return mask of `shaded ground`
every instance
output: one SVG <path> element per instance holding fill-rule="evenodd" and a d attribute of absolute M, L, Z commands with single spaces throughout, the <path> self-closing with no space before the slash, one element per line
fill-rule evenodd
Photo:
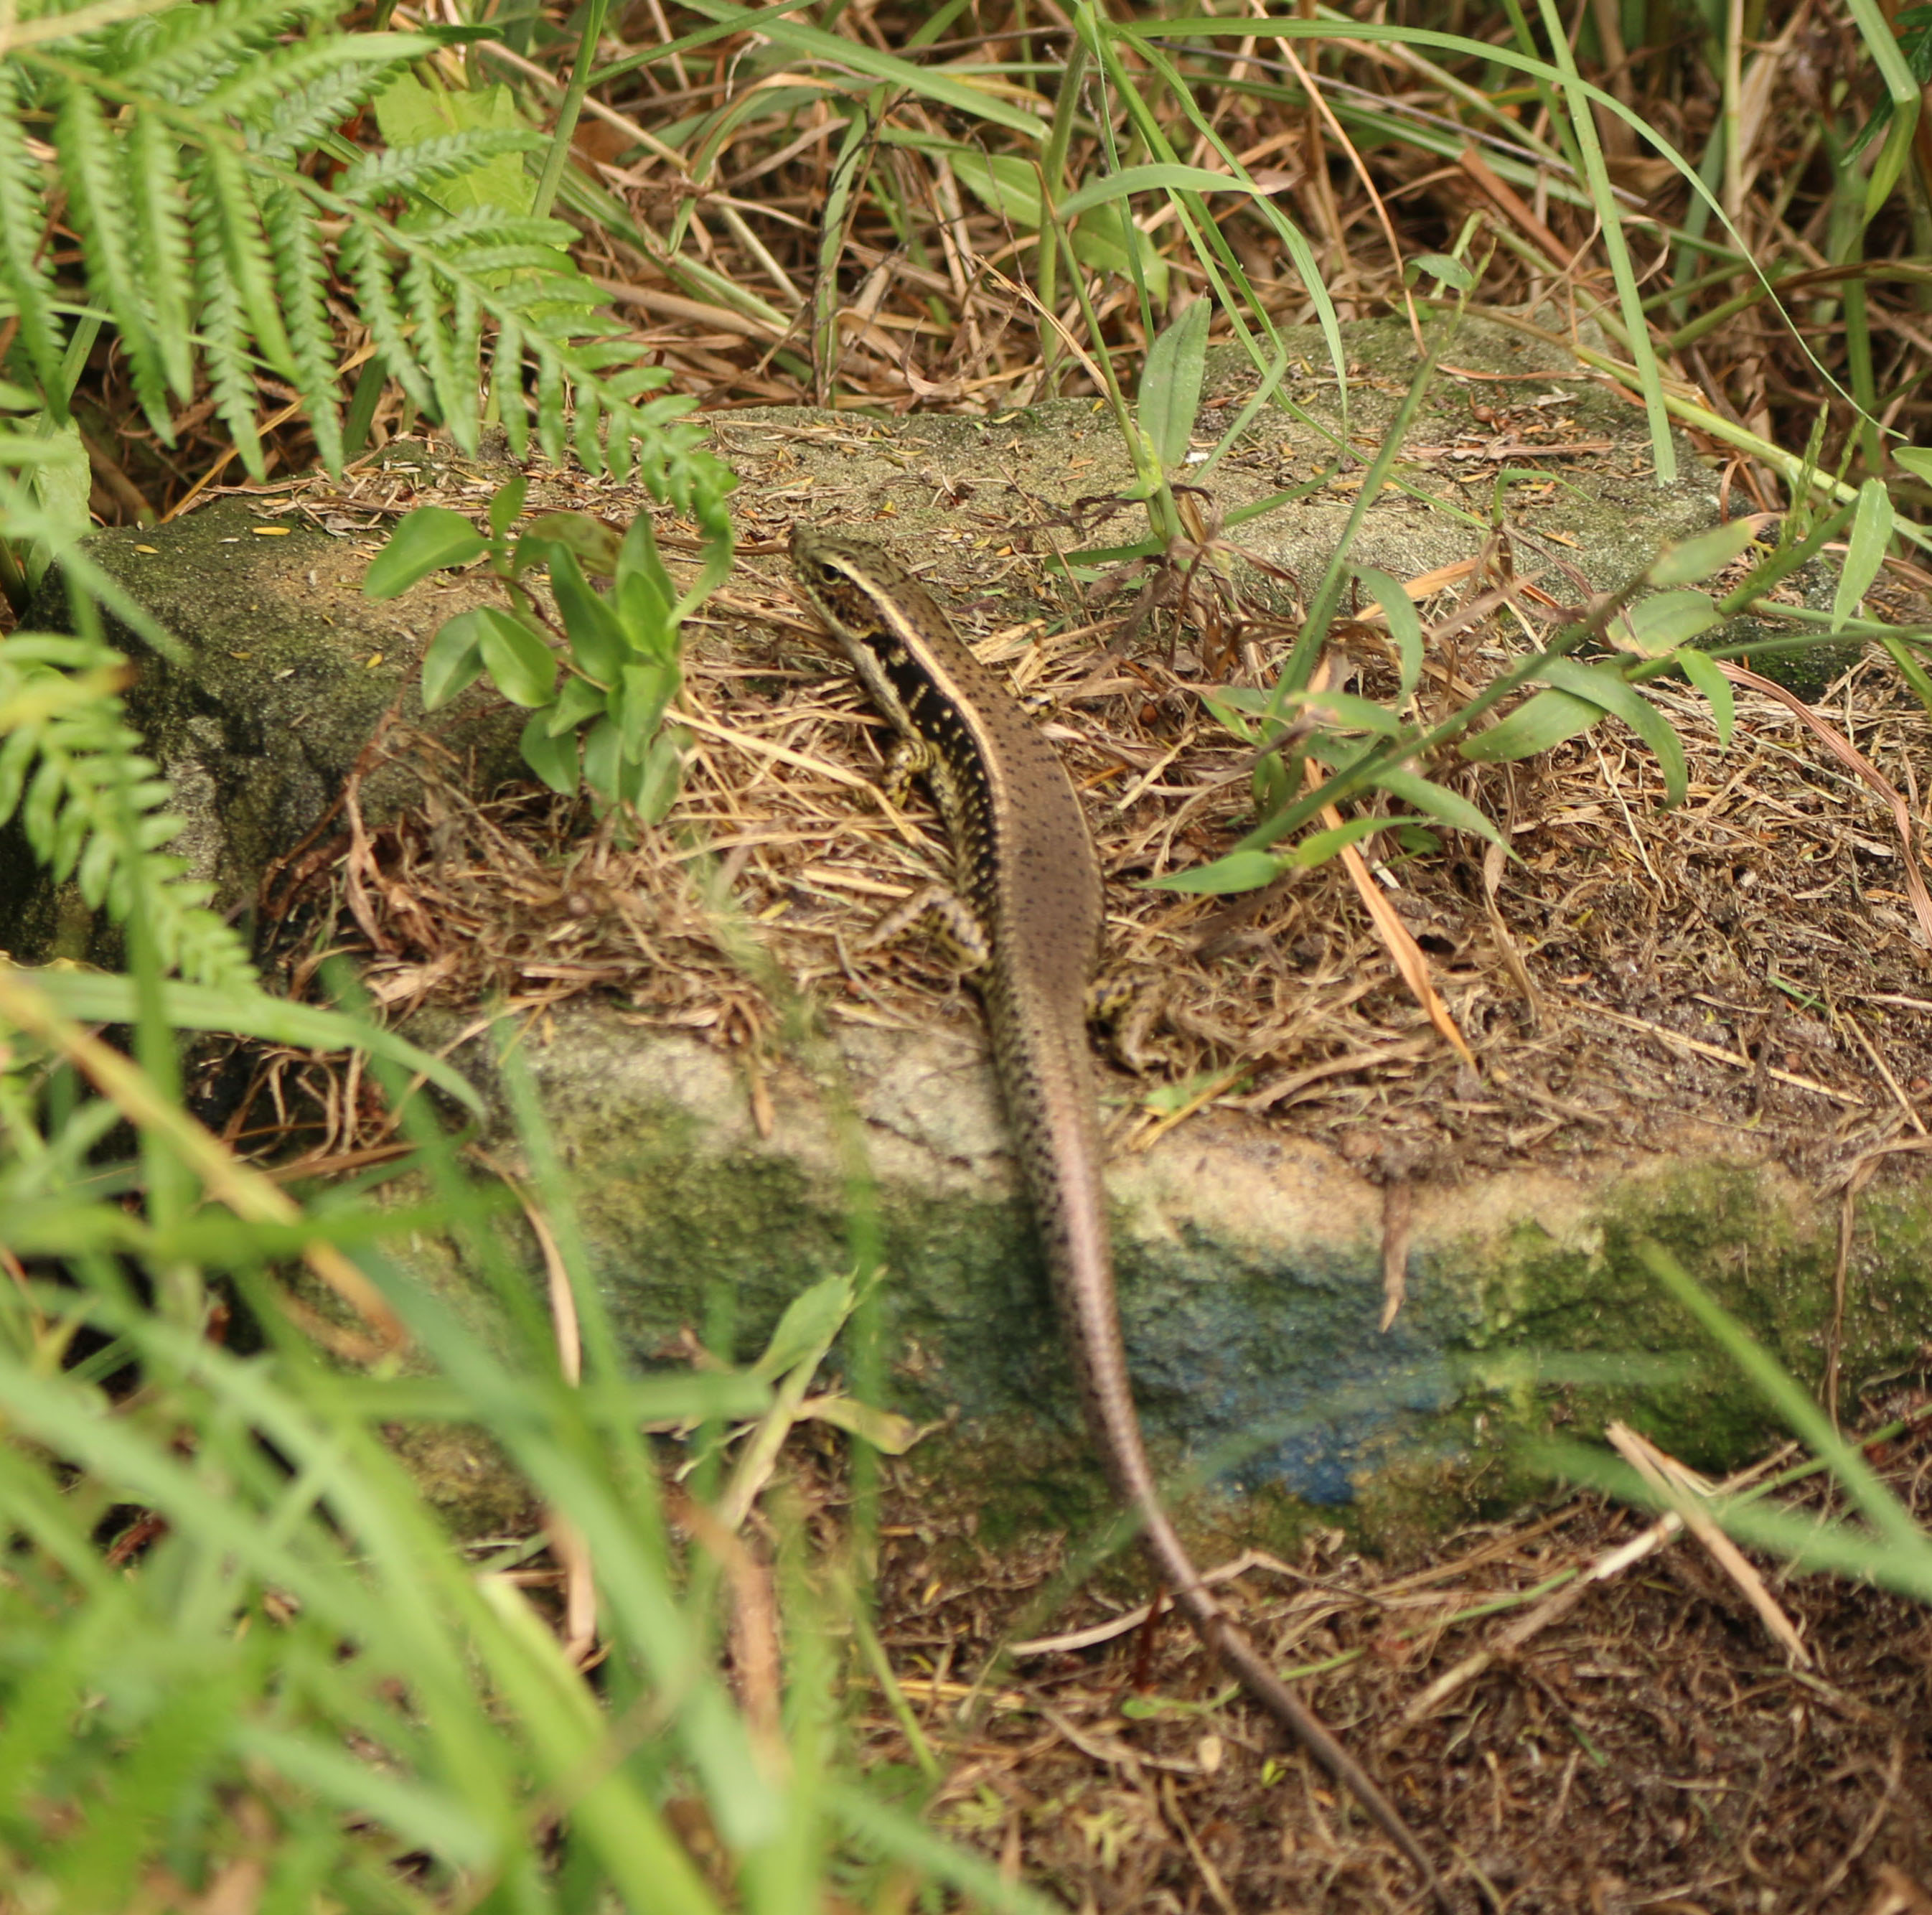
<path fill-rule="evenodd" d="M 1826 1577 L 1765 1574 L 1816 1664 L 1793 1668 L 1733 1582 L 1694 1541 L 1666 1540 L 1597 1584 L 1583 1581 L 1655 1525 L 1588 1496 L 1515 1521 L 1463 1531 L 1402 1571 L 1348 1553 L 1339 1532 L 1312 1541 L 1295 1562 L 1258 1564 L 1223 1592 L 1280 1667 L 1310 1670 L 1302 1692 L 1381 1778 L 1468 1906 L 1514 1913 L 1754 1910 L 1754 1915 L 1924 1915 L 1932 1901 L 1932 1616 L 1910 1601 Z M 888 1541 L 882 1630 L 920 1730 L 951 1763 L 936 1818 L 1082 1910 L 1390 1911 L 1414 1905 L 1406 1865 L 1304 1757 L 1281 1751 L 1270 1724 L 1222 1679 L 1172 1615 L 1098 1645 L 1008 1663 L 970 1727 L 959 1726 L 970 1688 L 1000 1633 L 1047 1579 L 1052 1562 L 984 1555 L 966 1538 L 932 1535 L 915 1511 Z M 1932 1505 L 1932 1425 L 1921 1420 L 1870 1452 L 1923 1518 Z M 882 1703 L 862 1723 L 870 1760 L 906 1763 L 913 1751 Z M 1832 1494 L 1815 1481 L 1792 1493 L 1797 1506 L 1825 1511 Z M 1108 1617 L 1108 1604 L 1091 1596 L 1064 1625 Z"/>

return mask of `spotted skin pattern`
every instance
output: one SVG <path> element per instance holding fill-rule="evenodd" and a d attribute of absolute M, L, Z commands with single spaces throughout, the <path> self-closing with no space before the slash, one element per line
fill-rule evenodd
<path fill-rule="evenodd" d="M 1418 1840 L 1372 1778 L 1277 1675 L 1208 1591 L 1162 1507 L 1133 1401 L 1120 1322 L 1100 1166 L 1102 1157 L 1084 1016 L 1088 989 L 1098 959 L 1104 911 L 1101 873 L 1081 806 L 1064 765 L 1003 683 L 972 654 L 928 592 L 905 569 L 872 545 L 800 524 L 790 539 L 794 573 L 804 596 L 845 650 L 874 701 L 898 729 L 932 788 L 956 852 L 957 895 L 977 922 L 989 959 L 974 978 L 984 1000 L 1016 1159 L 1041 1232 L 1085 1415 L 1116 1492 L 1139 1519 L 1144 1544 L 1175 1602 L 1221 1661 L 1364 1805 L 1445 1907 L 1450 1906 Z"/>

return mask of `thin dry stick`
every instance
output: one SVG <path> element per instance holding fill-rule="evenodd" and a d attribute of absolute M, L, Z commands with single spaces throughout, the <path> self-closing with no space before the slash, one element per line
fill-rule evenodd
<path fill-rule="evenodd" d="M 1405 1721 L 1418 1723 L 1433 1714 L 1448 1697 L 1481 1675 L 1496 1661 L 1510 1658 L 1542 1631 L 1570 1613 L 1594 1585 L 1610 1579 L 1654 1551 L 1683 1527 L 1682 1520 L 1673 1512 L 1665 1514 L 1636 1538 L 1603 1556 L 1593 1566 L 1504 1631 L 1494 1643 L 1467 1656 L 1409 1701 L 1402 1712 Z"/>
<path fill-rule="evenodd" d="M 1754 1567 L 1711 1518 L 1701 1504 L 1713 1493 L 1708 1482 L 1627 1425 L 1613 1420 L 1606 1428 L 1606 1438 L 1663 1500 L 1666 1501 L 1719 1565 L 1730 1576 L 1796 1667 L 1810 1669 L 1815 1660 Z"/>

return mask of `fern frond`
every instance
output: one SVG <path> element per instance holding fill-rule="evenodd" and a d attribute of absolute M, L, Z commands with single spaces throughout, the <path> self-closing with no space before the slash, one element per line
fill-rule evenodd
<path fill-rule="evenodd" d="M 287 160 L 301 155 L 320 137 L 350 116 L 394 73 L 436 49 L 435 42 L 424 36 L 386 35 L 331 35 L 280 48 L 256 60 L 199 104 L 202 114 L 230 119 L 246 129 L 250 149 L 270 159 Z"/>
<path fill-rule="evenodd" d="M 451 341 L 440 314 L 446 299 L 436 274 L 424 255 L 413 253 L 405 266 L 401 281 L 403 293 L 416 317 L 415 356 L 428 374 L 435 394 L 436 410 L 465 452 L 474 451 L 475 400 L 473 391 L 466 392 L 460 385 Z"/>
<path fill-rule="evenodd" d="M 555 352 L 544 342 L 533 342 L 537 363 L 537 407 L 538 440 L 547 458 L 554 464 L 562 463 L 565 438 L 565 415 L 567 403 L 563 368 Z"/>
<path fill-rule="evenodd" d="M 270 194 L 264 207 L 265 225 L 277 269 L 278 288 L 286 322 L 298 391 L 310 419 L 319 453 L 331 470 L 340 467 L 343 446 L 333 350 L 333 330 L 326 305 L 327 269 L 309 206 L 286 187 Z"/>
<path fill-rule="evenodd" d="M 397 302 L 388 262 L 381 242 L 367 225 L 352 222 L 343 236 L 339 256 L 355 287 L 358 308 L 382 363 L 391 377 L 395 378 L 419 410 L 434 413 L 436 404 L 434 393 L 418 365 L 406 336 L 406 323 Z"/>
<path fill-rule="evenodd" d="M 196 172 L 195 236 L 197 251 L 225 265 L 227 280 L 268 362 L 293 380 L 293 356 L 274 296 L 272 263 L 250 175 L 240 155 L 223 138 L 204 145 Z"/>
<path fill-rule="evenodd" d="M 122 187 L 122 156 L 92 93 L 74 87 L 62 101 L 56 121 L 56 145 L 68 199 L 68 217 L 83 242 L 82 250 L 91 293 L 115 322 L 128 358 L 134 388 L 150 419 L 168 418 L 165 375 L 156 346 L 149 308 L 142 297 L 136 259 L 130 242 L 132 224 Z"/>
<path fill-rule="evenodd" d="M 66 398 L 61 374 L 62 352 L 53 305 L 52 279 L 40 257 L 39 242 L 47 222 L 46 182 L 40 166 L 28 152 L 18 117 L 16 76 L 10 67 L 0 63 L 0 284 L 11 297 L 20 344 L 56 422 L 65 422 Z"/>
<path fill-rule="evenodd" d="M 386 149 L 365 157 L 346 170 L 337 185 L 337 192 L 357 206 L 373 206 L 399 195 L 418 193 L 506 154 L 543 150 L 548 142 L 531 129 L 519 128 L 482 129 L 436 136 L 406 147 Z"/>
<path fill-rule="evenodd" d="M 166 812 L 173 794 L 126 721 L 120 698 L 105 689 L 10 731 L 0 748 L 0 822 L 18 812 L 29 845 L 57 882 L 74 875 L 85 902 L 122 923 L 140 909 L 166 967 L 194 981 L 212 985 L 252 984 L 255 975 L 241 939 L 208 905 L 212 888 L 160 848 L 178 835 L 182 821 Z M 22 633 L 0 643 L 0 705 L 21 692 L 91 672 L 125 668 L 125 659 L 105 647 L 54 635 Z M 22 781 L 30 760 L 34 767 L 22 799 Z M 50 659 L 69 661 L 67 671 Z"/>
<path fill-rule="evenodd" d="M 523 386 L 523 338 L 520 328 L 514 316 L 501 317 L 491 365 L 489 389 L 490 401 L 505 430 L 512 455 L 520 463 L 526 457 L 529 431 L 529 405 Z"/>
<path fill-rule="evenodd" d="M 136 115 L 128 145 L 129 197 L 135 227 L 135 251 L 153 323 L 155 346 L 170 388 L 184 403 L 192 398 L 194 362 L 188 335 L 193 296 L 186 193 L 181 173 L 179 142 L 157 113 L 146 113 Z M 165 411 L 149 407 L 147 415 L 165 444 L 174 443 L 172 421 Z"/>
<path fill-rule="evenodd" d="M 333 14 L 335 0 L 214 0 L 214 4 L 170 8 L 118 29 L 98 56 L 98 68 L 130 91 L 185 107 L 200 103 L 235 76 L 248 70 L 261 53 L 306 19 Z"/>
<path fill-rule="evenodd" d="M 196 262 L 203 357 L 218 413 L 228 427 L 237 450 L 250 476 L 260 480 L 267 476 L 262 450 L 256 428 L 254 368 L 240 305 L 230 282 L 221 272 L 219 248 L 197 248 Z"/>

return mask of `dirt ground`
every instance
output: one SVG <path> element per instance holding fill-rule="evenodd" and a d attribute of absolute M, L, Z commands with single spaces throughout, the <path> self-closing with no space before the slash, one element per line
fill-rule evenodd
<path fill-rule="evenodd" d="M 1788 1575 L 1756 1559 L 1810 1664 L 1782 1649 L 1731 1577 L 1694 1540 L 1661 1535 L 1657 1520 L 1585 1496 L 1448 1538 L 1424 1560 L 1398 1568 L 1349 1553 L 1339 1532 L 1312 1539 L 1294 1562 L 1258 1562 L 1222 1592 L 1280 1669 L 1307 1671 L 1300 1692 L 1382 1781 L 1464 1907 L 1502 1912 L 1928 1915 L 1932 1901 L 1932 1619 L 1915 1602 L 1824 1575 Z M 1048 1556 L 995 1558 L 922 1526 L 916 1513 L 888 1542 L 881 1629 L 919 1728 L 950 1766 L 934 1819 L 1081 1910 L 1346 1913 L 1416 1907 L 1414 1874 L 1347 1797 L 1226 1682 L 1172 1613 L 1136 1627 L 1095 1598 L 1058 1626 L 1112 1625 L 1106 1642 L 1010 1660 L 976 1694 L 972 1688 L 1002 1630 L 1055 1567 Z M 1900 1394 L 1915 1420 L 1868 1452 L 1923 1518 L 1932 1507 L 1932 1428 L 1922 1388 Z M 907 1763 L 914 1755 L 893 1715 L 877 1706 L 862 1724 L 872 1760 Z M 1825 1514 L 1834 1498 L 1820 1478 L 1790 1492 L 1795 1505 Z"/>

